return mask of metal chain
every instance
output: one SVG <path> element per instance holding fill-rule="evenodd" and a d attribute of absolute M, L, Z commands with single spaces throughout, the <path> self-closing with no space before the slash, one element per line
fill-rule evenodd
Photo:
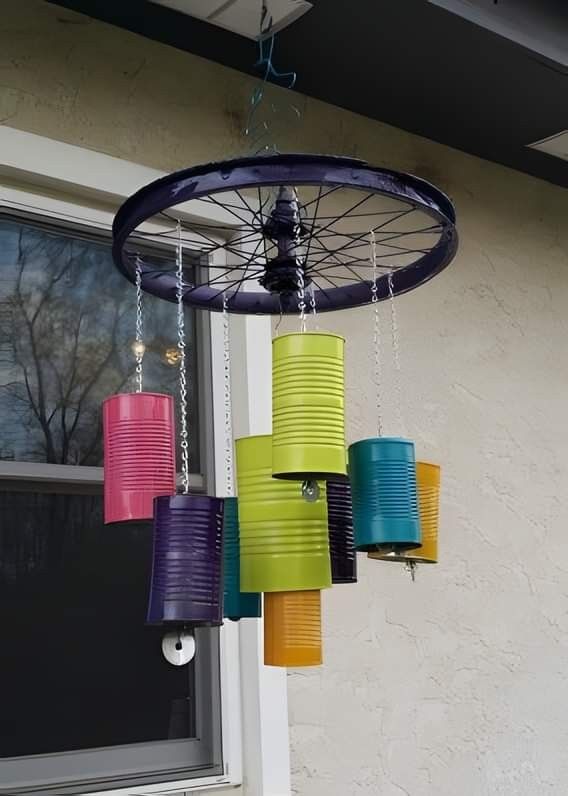
<path fill-rule="evenodd" d="M 135 337 L 134 351 L 136 363 L 135 377 L 136 381 L 136 392 L 142 392 L 143 386 L 143 371 L 142 362 L 145 351 L 145 346 L 143 340 L 143 317 L 142 313 L 141 260 L 137 255 L 136 262 L 136 314 Z"/>
<path fill-rule="evenodd" d="M 372 301 L 374 313 L 374 328 L 373 335 L 374 357 L 374 375 L 376 395 L 377 434 L 380 438 L 383 432 L 381 390 L 382 382 L 380 321 L 378 294 L 378 276 L 377 261 L 376 238 L 374 230 L 370 230 L 370 258 L 373 271 L 373 279 L 371 287 Z"/>
<path fill-rule="evenodd" d="M 177 288 L 176 292 L 177 302 L 177 323 L 179 359 L 179 381 L 181 428 L 180 439 L 182 463 L 182 478 L 183 494 L 189 494 L 189 457 L 187 407 L 187 389 L 185 347 L 185 321 L 183 299 L 183 254 L 181 234 L 181 224 L 178 220 L 177 225 L 178 240 L 176 250 L 176 274 Z"/>
<path fill-rule="evenodd" d="M 315 295 L 315 288 L 313 282 L 310 285 L 310 302 L 309 300 L 310 311 L 313 317 L 314 328 L 318 329 L 316 325 L 317 319 L 317 311 Z"/>
<path fill-rule="evenodd" d="M 396 414 L 398 426 L 398 434 L 403 432 L 401 388 L 401 369 L 399 345 L 399 333 L 396 308 L 394 297 L 393 280 L 393 273 L 391 269 L 388 275 L 388 279 L 389 301 L 391 309 L 391 332 L 393 356 L 394 368 L 394 382 L 395 394 Z"/>
<path fill-rule="evenodd" d="M 225 440 L 225 463 L 226 495 L 229 497 L 233 495 L 234 478 L 233 477 L 233 440 L 232 417 L 231 383 L 230 360 L 230 323 L 226 295 L 223 295 L 223 349 L 224 371 L 224 418 Z"/>
<path fill-rule="evenodd" d="M 302 333 L 306 332 L 306 313 L 305 290 L 305 286 L 303 269 L 300 266 L 297 271 L 298 275 L 298 289 L 297 293 L 298 297 L 298 308 L 300 323 L 300 330 Z"/>

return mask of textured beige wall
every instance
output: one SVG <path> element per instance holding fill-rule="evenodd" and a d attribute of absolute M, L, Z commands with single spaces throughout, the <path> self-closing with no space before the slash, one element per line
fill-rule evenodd
<path fill-rule="evenodd" d="M 560 189 L 324 104 L 301 100 L 303 120 L 287 139 L 287 148 L 355 155 L 431 179 L 455 199 L 462 245 L 455 263 L 434 282 L 397 302 L 401 337 L 403 413 L 408 432 L 416 441 L 420 456 L 443 463 L 441 564 L 420 569 L 414 586 L 398 567 L 362 560 L 358 587 L 338 587 L 325 594 L 325 663 L 322 668 L 289 675 L 294 789 L 300 796 L 451 796 L 567 794 L 568 788 L 568 437 L 566 421 L 568 312 L 568 194 Z M 3 4 L 0 22 L 0 120 L 9 125 L 160 168 L 171 169 L 236 153 L 251 82 L 234 72 L 33 0 Z M 374 433 L 370 311 L 360 310 L 326 317 L 324 325 L 347 336 L 348 424 L 350 441 Z M 391 367 L 386 361 L 385 417 L 393 421 Z M 431 93 L 429 112 L 436 113 L 435 92 Z"/>

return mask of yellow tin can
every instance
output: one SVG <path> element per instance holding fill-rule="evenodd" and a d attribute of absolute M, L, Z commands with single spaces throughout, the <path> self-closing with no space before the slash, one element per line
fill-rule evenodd
<path fill-rule="evenodd" d="M 283 667 L 299 667 L 321 665 L 322 658 L 321 592 L 316 590 L 306 591 L 282 592 L 265 594 L 264 602 L 264 664 Z"/>
<path fill-rule="evenodd" d="M 329 476 L 346 475 L 345 446 L 345 431 L 344 338 L 335 334 L 314 332 L 281 335 L 273 340 L 272 390 L 273 446 L 272 473 L 275 478 L 299 480 L 325 479 Z"/>
<path fill-rule="evenodd" d="M 326 490 L 324 482 L 318 483 L 319 494 L 315 500 L 308 501 L 303 497 L 301 483 L 277 480 L 272 477 L 272 436 L 265 435 L 237 439 L 236 444 L 236 455 L 240 532 L 240 587 L 243 592 L 276 592 L 320 589 L 331 587 L 331 575 Z"/>

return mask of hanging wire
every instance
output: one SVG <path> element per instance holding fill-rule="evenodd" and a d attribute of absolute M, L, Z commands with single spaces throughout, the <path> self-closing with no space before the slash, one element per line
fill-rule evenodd
<path fill-rule="evenodd" d="M 143 340 L 143 329 L 142 298 L 141 259 L 137 255 L 136 262 L 136 314 L 135 337 L 134 351 L 136 363 L 135 380 L 136 378 L 136 392 L 142 392 L 143 386 L 143 367 L 142 362 L 145 351 L 145 346 Z"/>
<path fill-rule="evenodd" d="M 280 108 L 273 103 L 269 103 L 266 109 L 270 111 L 271 116 L 270 120 L 262 119 L 258 120 L 259 109 L 263 104 L 266 92 L 266 88 L 269 83 L 275 83 L 284 88 L 292 89 L 296 82 L 297 76 L 294 71 L 280 72 L 275 67 L 273 61 L 275 42 L 275 34 L 271 34 L 273 23 L 272 17 L 269 13 L 266 0 L 262 0 L 259 28 L 259 51 L 258 58 L 254 66 L 262 75 L 260 83 L 255 87 L 251 95 L 249 112 L 244 132 L 246 137 L 251 141 L 251 149 L 255 155 L 262 153 L 278 153 L 278 149 L 274 141 L 270 140 L 272 132 L 272 122 L 279 114 Z M 295 105 L 290 104 L 290 108 L 297 120 L 301 117 L 301 113 Z"/>
<path fill-rule="evenodd" d="M 389 300 L 391 311 L 391 333 L 394 368 L 395 409 L 398 427 L 398 433 L 403 433 L 403 428 L 401 386 L 401 370 L 399 344 L 399 332 L 393 285 L 393 270 L 388 273 L 388 282 Z"/>
<path fill-rule="evenodd" d="M 181 427 L 180 439 L 181 443 L 182 475 L 183 494 L 189 494 L 189 455 L 187 410 L 187 390 L 185 348 L 185 321 L 183 301 L 183 254 L 181 234 L 181 224 L 178 219 L 177 226 L 178 239 L 176 248 L 177 306 L 177 321 L 179 364 L 179 380 Z"/>
<path fill-rule="evenodd" d="M 382 410 L 381 390 L 382 386 L 381 349 L 380 318 L 379 312 L 378 289 L 378 277 L 376 238 L 375 231 L 371 229 L 370 234 L 370 257 L 372 268 L 371 300 L 374 314 L 373 344 L 374 352 L 374 373 L 376 404 L 377 434 L 380 438 L 383 433 Z"/>
<path fill-rule="evenodd" d="M 223 348 L 224 370 L 224 421 L 225 443 L 225 465 L 226 495 L 229 497 L 233 495 L 233 486 L 234 482 L 233 473 L 233 441 L 232 418 L 231 383 L 230 360 L 230 324 L 227 303 L 227 298 L 225 294 L 223 297 Z"/>

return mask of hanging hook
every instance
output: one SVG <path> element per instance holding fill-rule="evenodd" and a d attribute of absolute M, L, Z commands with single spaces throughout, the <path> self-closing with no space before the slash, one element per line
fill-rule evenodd
<path fill-rule="evenodd" d="M 405 566 L 407 571 L 409 572 L 411 576 L 412 582 L 415 582 L 416 578 L 417 563 L 413 560 L 411 559 L 406 562 Z"/>
<path fill-rule="evenodd" d="M 311 503 L 315 502 L 319 499 L 320 495 L 320 488 L 318 483 L 316 480 L 308 479 L 302 483 L 302 495 L 305 501 Z"/>

